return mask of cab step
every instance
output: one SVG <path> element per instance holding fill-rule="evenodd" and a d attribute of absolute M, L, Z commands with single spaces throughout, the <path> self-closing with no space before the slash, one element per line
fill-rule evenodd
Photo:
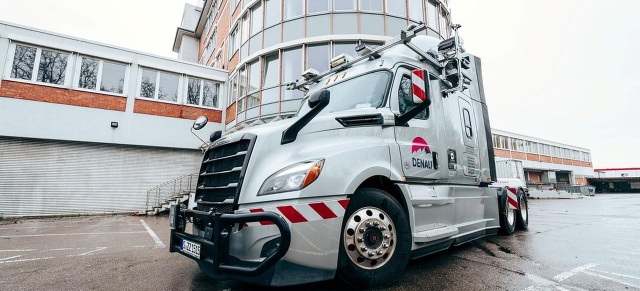
<path fill-rule="evenodd" d="M 424 243 L 444 238 L 452 236 L 458 234 L 458 228 L 454 226 L 436 225 L 436 227 L 425 231 L 419 232 L 413 234 L 414 242 L 417 243 Z"/>

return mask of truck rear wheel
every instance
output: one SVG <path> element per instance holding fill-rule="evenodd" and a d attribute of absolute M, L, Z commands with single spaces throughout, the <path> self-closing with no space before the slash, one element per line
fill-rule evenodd
<path fill-rule="evenodd" d="M 358 190 L 350 200 L 349 205 L 345 214 L 342 229 L 337 275 L 339 279 L 357 289 L 367 288 L 377 288 L 389 285 L 397 280 L 405 268 L 410 257 L 411 243 L 411 233 L 407 216 L 401 205 L 389 194 L 382 190 L 366 188 Z"/>
<path fill-rule="evenodd" d="M 525 230 L 528 229 L 528 200 L 526 196 L 526 195 L 522 189 L 518 189 L 519 207 L 519 208 L 516 212 L 516 216 L 517 220 L 516 223 L 516 227 L 521 230 Z"/>
<path fill-rule="evenodd" d="M 507 191 L 510 191 L 505 188 L 502 193 L 500 197 L 500 232 L 506 235 L 510 235 L 514 233 L 516 224 L 516 210 L 509 207 L 507 196 Z"/>

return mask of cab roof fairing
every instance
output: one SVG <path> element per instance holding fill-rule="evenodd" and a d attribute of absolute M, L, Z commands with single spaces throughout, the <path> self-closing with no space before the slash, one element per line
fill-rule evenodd
<path fill-rule="evenodd" d="M 309 86 L 308 96 L 310 92 L 339 83 L 352 77 L 361 75 L 365 73 L 382 69 L 386 69 L 393 70 L 398 64 L 403 63 L 410 64 L 422 68 L 427 68 L 433 75 L 440 75 L 439 68 L 432 64 L 420 61 L 421 57 L 415 52 L 406 46 L 399 45 L 382 52 L 379 58 L 362 61 L 352 65 L 346 68 L 332 73 L 314 83 Z M 426 52 L 430 50 L 437 52 L 439 40 L 429 36 L 416 36 L 411 42 Z M 326 81 L 346 73 L 345 78 L 341 78 L 335 82 Z"/>

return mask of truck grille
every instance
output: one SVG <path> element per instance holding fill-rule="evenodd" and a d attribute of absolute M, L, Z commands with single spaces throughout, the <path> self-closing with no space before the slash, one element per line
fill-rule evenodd
<path fill-rule="evenodd" d="M 198 201 L 198 209 L 204 211 L 213 211 L 225 213 L 233 211 L 233 204 L 229 204 L 231 200 L 235 204 L 240 190 L 245 170 L 255 138 L 253 135 L 234 142 L 226 143 L 210 149 L 205 153 L 198 180 L 196 191 L 196 201 Z"/>

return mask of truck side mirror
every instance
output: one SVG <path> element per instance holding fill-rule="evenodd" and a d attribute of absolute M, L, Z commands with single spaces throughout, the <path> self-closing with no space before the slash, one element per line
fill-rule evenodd
<path fill-rule="evenodd" d="M 417 69 L 412 71 L 412 75 L 413 99 L 414 104 L 419 105 L 423 103 L 428 103 L 428 107 L 431 103 L 431 97 L 429 93 L 429 76 L 427 71 L 422 69 Z"/>
<path fill-rule="evenodd" d="M 400 116 L 396 116 L 396 125 L 405 125 L 412 119 L 425 110 L 429 107 L 432 101 L 430 93 L 430 88 L 429 75 L 427 70 L 420 69 L 412 70 L 412 82 L 413 102 L 416 106 L 410 110 Z"/>
<path fill-rule="evenodd" d="M 281 144 L 287 144 L 292 142 L 296 140 L 298 133 L 316 116 L 329 104 L 330 100 L 330 91 L 326 90 L 321 90 L 315 92 L 308 97 L 308 103 L 311 109 L 308 113 L 302 116 L 288 128 L 284 131 L 281 140 Z"/>
<path fill-rule="evenodd" d="M 195 130 L 199 130 L 205 127 L 208 122 L 208 118 L 205 116 L 200 116 L 200 117 L 196 119 L 193 125 L 193 129 Z"/>

